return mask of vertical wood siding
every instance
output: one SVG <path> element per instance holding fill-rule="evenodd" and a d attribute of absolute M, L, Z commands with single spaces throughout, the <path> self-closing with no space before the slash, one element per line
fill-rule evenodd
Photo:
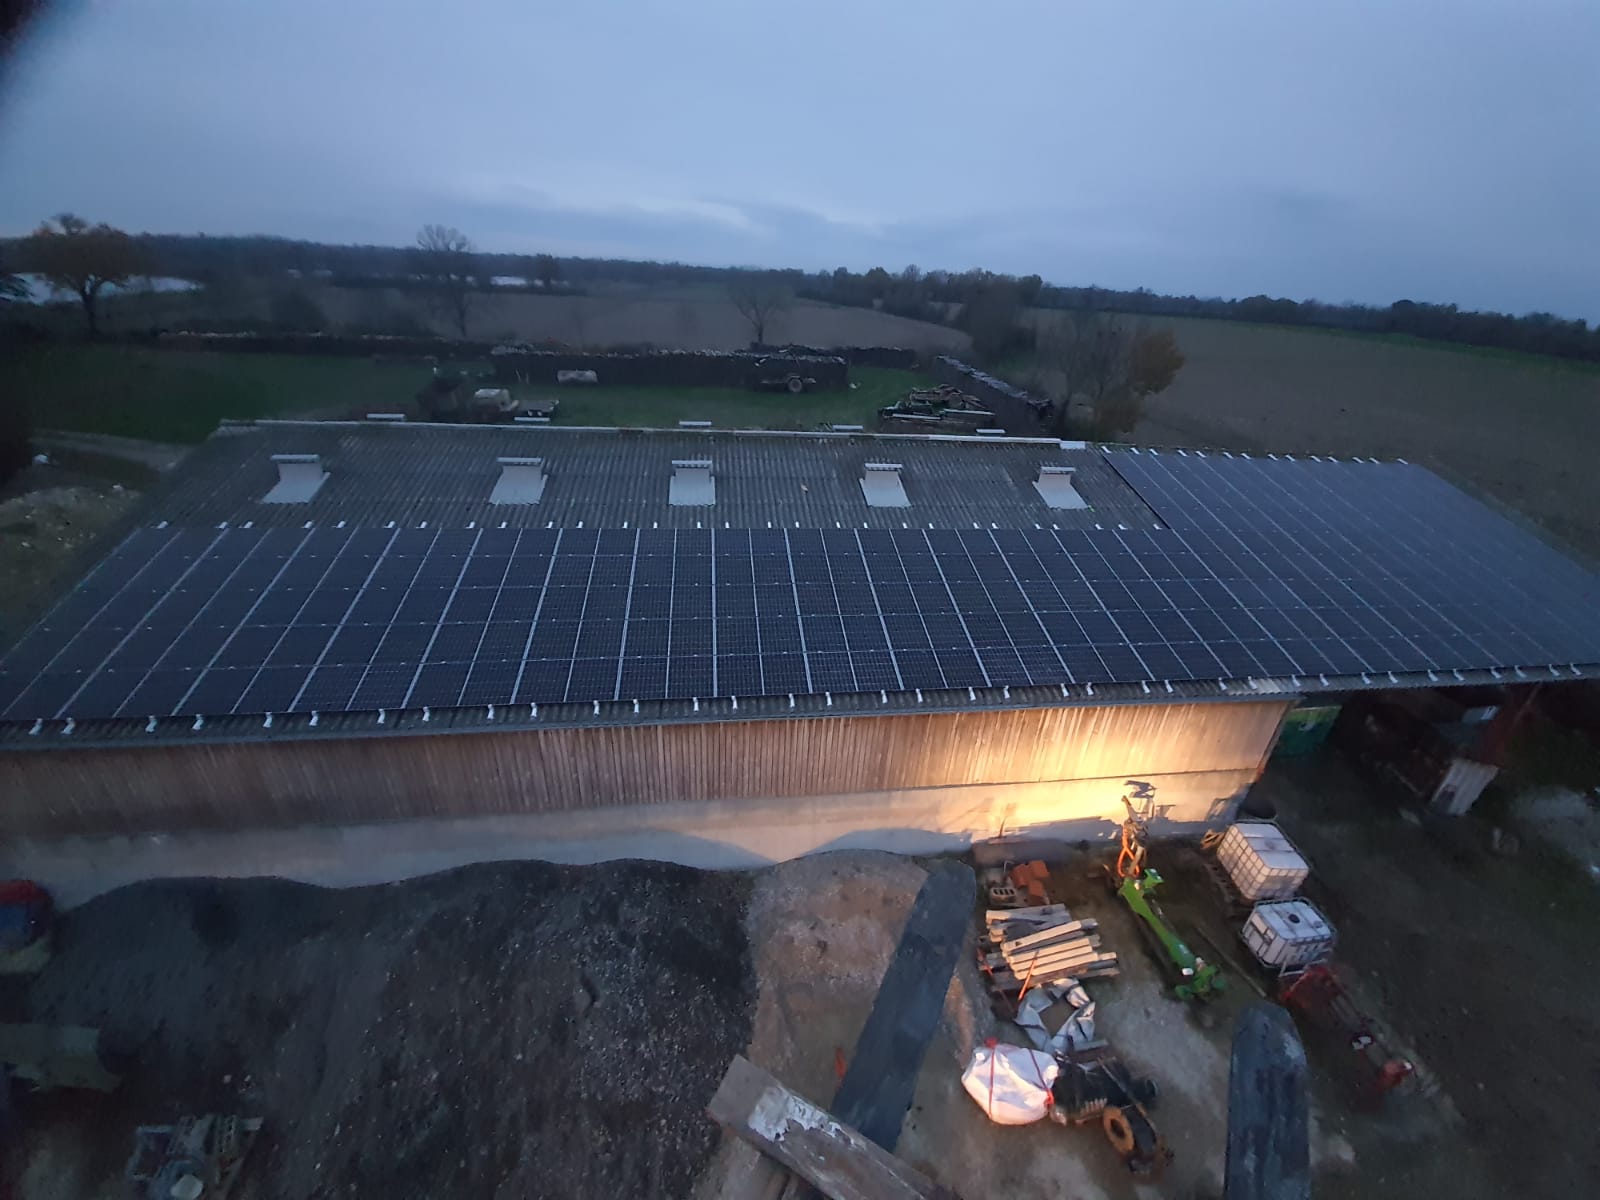
<path fill-rule="evenodd" d="M 836 794 L 910 788 L 1257 769 L 1269 752 L 1287 701 L 1164 704 L 572 729 L 522 729 L 481 733 L 307 741 L 14 752 L 0 755 L 0 832 L 16 835 L 250 827 L 562 810 L 689 801 Z"/>

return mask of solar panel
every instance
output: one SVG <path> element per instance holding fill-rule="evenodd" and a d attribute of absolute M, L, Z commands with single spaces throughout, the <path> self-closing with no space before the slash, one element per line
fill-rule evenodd
<path fill-rule="evenodd" d="M 138 530 L 0 661 L 0 711 L 9 719 L 209 715 L 863 691 L 1183 680 L 1600 663 L 1595 578 L 1423 471 L 1396 466 L 1120 453 L 1107 456 L 1170 528 L 1149 530 Z"/>
<path fill-rule="evenodd" d="M 1234 601 L 1291 662 L 1333 663 L 1332 670 L 1447 670 L 1471 664 L 1500 667 L 1593 662 L 1598 649 L 1594 613 L 1600 597 L 1595 575 L 1430 473 L 1407 464 L 1190 454 L 1117 453 L 1108 460 L 1192 549 L 1194 562 L 1218 584 L 1207 598 L 1215 611 Z"/>

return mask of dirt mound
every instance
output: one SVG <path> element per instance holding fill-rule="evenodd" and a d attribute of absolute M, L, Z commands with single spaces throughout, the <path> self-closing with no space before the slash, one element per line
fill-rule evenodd
<path fill-rule="evenodd" d="M 140 496 L 132 490 L 78 484 L 67 486 L 45 486 L 0 500 L 0 647 L 5 647 L 39 614 L 52 592 L 64 582 L 63 575 L 84 548 L 132 507 Z M 33 466 L 7 489 L 12 490 L 55 475 L 51 467 Z"/>
<path fill-rule="evenodd" d="M 60 544 L 70 548 L 80 545 L 129 507 L 138 494 L 122 489 L 111 491 L 82 486 L 60 486 L 33 491 L 0 502 L 0 532 L 49 544 Z"/>
<path fill-rule="evenodd" d="M 529 862 L 476 865 L 419 880 L 352 890 L 329 890 L 274 880 L 161 882 L 121 888 L 67 914 L 56 957 L 25 997 L 30 1019 L 95 1026 L 135 1061 L 115 1096 L 74 1102 L 79 1112 L 36 1104 L 28 1135 L 56 1159 L 65 1123 L 93 1154 L 76 1194 L 102 1190 L 130 1148 L 133 1126 L 206 1110 L 257 1112 L 267 1124 L 246 1172 L 243 1197 L 374 1196 L 681 1196 L 714 1149 L 718 1134 L 702 1111 L 728 1062 L 750 1039 L 755 984 L 742 924 L 749 877 L 639 862 L 572 868 Z"/>

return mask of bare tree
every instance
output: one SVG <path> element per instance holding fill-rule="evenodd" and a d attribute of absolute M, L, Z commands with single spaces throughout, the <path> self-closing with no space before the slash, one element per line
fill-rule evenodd
<path fill-rule="evenodd" d="M 90 336 L 94 336 L 99 330 L 99 299 L 104 287 L 121 285 L 144 272 L 143 256 L 138 245 L 127 234 L 104 223 L 92 226 L 86 220 L 65 212 L 40 226 L 22 245 L 23 258 L 57 291 L 74 293 L 82 305 Z"/>
<path fill-rule="evenodd" d="M 479 286 L 475 266 L 475 247 L 468 237 L 452 227 L 430 224 L 424 226 L 417 238 L 417 248 L 413 253 L 414 271 L 428 292 L 430 307 L 436 315 L 452 321 L 462 339 L 466 339 L 468 317 Z"/>
<path fill-rule="evenodd" d="M 1145 397 L 1161 392 L 1173 382 L 1185 361 L 1172 330 L 1157 330 L 1091 311 L 1067 316 L 1040 342 L 1039 357 L 1060 381 L 1052 421 L 1053 432 L 1063 437 L 1071 434 L 1071 405 L 1081 395 L 1087 399 L 1095 436 L 1110 437 L 1130 431 L 1137 424 Z"/>
<path fill-rule="evenodd" d="M 751 323 L 754 343 L 766 343 L 769 328 L 778 316 L 789 311 L 793 302 L 793 293 L 781 276 L 773 273 L 740 272 L 729 286 L 729 298 L 743 317 Z"/>

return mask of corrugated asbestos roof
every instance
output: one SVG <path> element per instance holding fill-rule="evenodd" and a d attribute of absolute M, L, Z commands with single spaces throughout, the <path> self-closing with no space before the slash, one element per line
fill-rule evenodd
<path fill-rule="evenodd" d="M 343 521 L 353 526 L 415 525 L 541 527 L 937 527 L 1151 528 L 1159 524 L 1153 512 L 1095 450 L 1068 449 L 1046 439 L 936 438 L 914 436 L 712 431 L 670 431 L 340 422 L 260 422 L 226 426 L 188 458 L 144 513 L 144 523 L 299 526 Z M 261 503 L 279 477 L 274 454 L 317 454 L 329 476 L 308 503 L 285 505 Z M 500 457 L 541 457 L 547 482 L 537 505 L 494 505 L 488 501 L 501 472 Z M 671 506 L 668 499 L 674 461 L 710 459 L 717 501 L 710 507 Z M 910 507 L 890 509 L 868 506 L 860 485 L 864 462 L 897 461 Z M 1073 465 L 1075 485 L 1090 506 L 1082 510 L 1051 509 L 1034 487 L 1041 465 Z"/>

